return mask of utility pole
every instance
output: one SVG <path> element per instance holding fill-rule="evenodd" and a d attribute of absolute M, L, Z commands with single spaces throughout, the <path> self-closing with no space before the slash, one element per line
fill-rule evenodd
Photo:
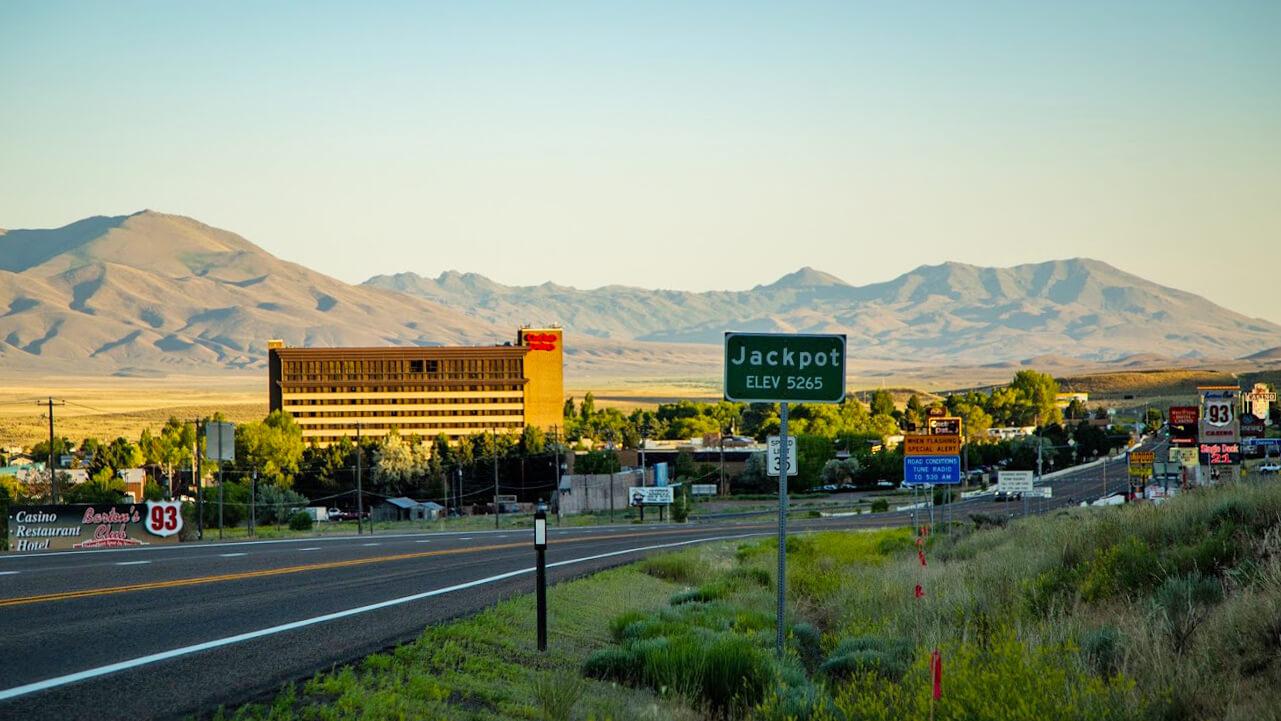
<path fill-rule="evenodd" d="M 555 451 L 555 455 L 556 503 L 557 525 L 559 526 L 561 522 L 561 507 L 562 495 L 560 487 L 561 485 L 561 471 L 560 450 L 558 429 L 558 425 L 553 425 L 553 440 Z M 643 478 L 643 450 L 644 446 L 642 444 L 642 480 Z"/>
<path fill-rule="evenodd" d="M 648 434 L 650 429 L 647 421 L 643 420 L 640 427 L 641 442 L 640 451 L 641 473 L 641 481 L 640 485 L 643 487 L 647 485 L 646 480 L 646 474 L 645 453 Z M 643 516 L 643 505 L 642 507 L 642 518 Z"/>
<path fill-rule="evenodd" d="M 35 405 L 47 405 L 49 432 L 49 456 L 48 465 L 50 476 L 50 500 L 52 505 L 57 505 L 56 473 L 55 454 L 54 419 L 53 408 L 55 403 L 51 396 L 44 402 L 37 401 Z M 65 405 L 65 400 L 59 400 L 56 405 Z"/>
<path fill-rule="evenodd" d="M 499 489 L 497 458 L 498 453 L 496 435 L 496 429 L 491 428 L 492 460 L 493 467 L 494 495 L 495 528 L 499 530 L 500 524 L 501 506 L 498 499 Z"/>
<path fill-rule="evenodd" d="M 193 421 L 195 432 L 195 438 L 193 442 L 193 461 L 192 465 L 193 481 L 197 496 L 197 536 L 198 540 L 203 540 L 203 509 L 202 478 L 201 473 L 202 469 L 201 458 L 199 452 L 200 418 Z"/>
<path fill-rule="evenodd" d="M 250 506 L 251 512 L 250 518 L 249 535 L 256 536 L 256 493 L 258 470 L 256 466 L 253 469 L 251 484 L 251 502 Z"/>
<path fill-rule="evenodd" d="M 361 428 L 361 424 L 357 421 L 356 426 L 356 475 L 357 507 L 358 535 L 363 534 L 363 496 L 361 472 L 362 470 Z M 371 535 L 372 533 L 372 520 L 371 522 Z"/>
<path fill-rule="evenodd" d="M 719 437 L 720 464 L 720 492 L 722 496 L 727 495 L 726 490 L 725 463 L 724 447 L 725 445 L 725 434 L 723 429 Z"/>

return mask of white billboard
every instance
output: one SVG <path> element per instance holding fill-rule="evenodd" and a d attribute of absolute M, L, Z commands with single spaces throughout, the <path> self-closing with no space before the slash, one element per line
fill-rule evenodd
<path fill-rule="evenodd" d="M 1033 487 L 1033 471 L 1003 471 L 998 472 L 998 491 L 1003 491 L 1009 493 L 1030 493 Z"/>
<path fill-rule="evenodd" d="M 668 486 L 664 487 L 628 487 L 629 506 L 654 505 L 669 505 L 673 503 L 673 487 Z"/>

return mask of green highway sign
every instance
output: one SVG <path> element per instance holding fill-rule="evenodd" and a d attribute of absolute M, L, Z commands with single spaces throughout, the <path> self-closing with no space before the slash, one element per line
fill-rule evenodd
<path fill-rule="evenodd" d="M 801 403 L 839 403 L 845 398 L 846 338 L 843 334 L 820 335 L 812 334 L 763 334 L 726 332 L 725 337 L 725 359 L 724 396 L 726 400 L 738 402 Z"/>

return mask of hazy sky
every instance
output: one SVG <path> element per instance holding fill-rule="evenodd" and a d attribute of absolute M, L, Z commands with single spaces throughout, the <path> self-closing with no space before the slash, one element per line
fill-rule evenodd
<path fill-rule="evenodd" d="M 998 266 L 1085 255 L 1255 316 L 1281 321 L 1281 1 L 1147 2 L 657 2 L 61 2 L 0 2 L 0 228 L 56 227 L 89 215 L 121 215 L 145 208 L 182 214 L 240 234 L 278 256 L 355 283 L 379 273 L 474 271 L 506 284 L 628 285 L 696 290 L 749 288 L 809 264 L 856 284 L 883 281 L 919 265 L 951 260 Z"/>

